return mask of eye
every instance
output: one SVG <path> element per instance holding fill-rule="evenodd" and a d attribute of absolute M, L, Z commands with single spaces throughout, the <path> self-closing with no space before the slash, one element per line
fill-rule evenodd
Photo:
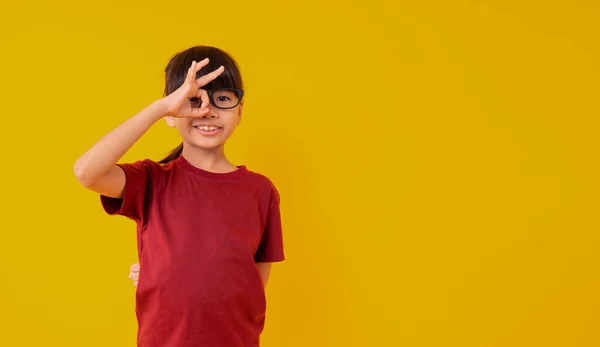
<path fill-rule="evenodd" d="M 200 99 L 196 97 L 194 97 L 189 99 L 190 102 L 192 107 L 200 107 L 202 103 Z"/>
<path fill-rule="evenodd" d="M 216 107 L 225 109 L 235 107 L 239 103 L 239 99 L 238 94 L 236 90 L 221 89 L 214 92 L 212 101 L 213 101 Z"/>

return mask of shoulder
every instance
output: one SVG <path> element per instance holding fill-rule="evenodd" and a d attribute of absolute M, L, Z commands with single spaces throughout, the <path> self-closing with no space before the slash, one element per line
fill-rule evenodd
<path fill-rule="evenodd" d="M 261 195 L 266 197 L 274 203 L 279 203 L 280 195 L 278 190 L 274 182 L 271 178 L 264 174 L 246 169 L 247 171 L 247 177 L 258 189 L 262 193 Z"/>
<path fill-rule="evenodd" d="M 144 175 L 148 176 L 153 177 L 159 176 L 171 170 L 171 163 L 161 164 L 153 160 L 149 159 L 142 159 L 136 161 L 124 163 L 118 163 L 117 165 L 121 167 L 126 173 L 136 173 L 139 175 Z"/>
<path fill-rule="evenodd" d="M 272 179 L 264 174 L 254 171 L 247 169 L 246 168 L 247 174 L 247 179 L 251 180 L 253 183 L 259 186 L 272 189 L 276 189 L 275 185 Z"/>

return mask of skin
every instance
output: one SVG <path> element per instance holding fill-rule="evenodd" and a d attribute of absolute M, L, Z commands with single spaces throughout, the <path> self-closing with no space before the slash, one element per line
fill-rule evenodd
<path fill-rule="evenodd" d="M 224 70 L 223 66 L 197 79 L 195 77 L 198 71 L 208 64 L 208 58 L 198 62 L 193 62 L 188 71 L 185 81 L 176 91 L 152 103 L 108 133 L 89 149 L 75 162 L 74 173 L 80 184 L 92 191 L 112 198 L 122 198 L 125 186 L 125 173 L 116 164 L 131 147 L 159 120 L 164 119 L 169 126 L 177 129 L 181 136 L 184 144 L 182 156 L 193 165 L 201 169 L 217 173 L 225 173 L 237 170 L 236 166 L 227 159 L 224 152 L 225 142 L 230 138 L 241 121 L 243 103 L 231 109 L 219 109 L 212 104 L 207 92 L 202 87 L 219 76 Z M 271 263 L 257 263 L 257 268 L 266 287 L 271 271 Z M 137 286 L 140 264 L 133 264 L 130 269 L 130 277 Z M 215 133 L 207 134 L 199 129 L 200 126 L 213 126 L 219 128 Z M 202 101 L 202 107 L 193 107 L 189 99 L 195 97 Z"/>

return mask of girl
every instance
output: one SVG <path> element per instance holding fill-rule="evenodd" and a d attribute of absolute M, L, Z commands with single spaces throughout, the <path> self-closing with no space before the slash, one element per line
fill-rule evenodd
<path fill-rule="evenodd" d="M 138 321 L 137 345 L 141 347 L 257 347 L 264 326 L 266 305 L 264 288 L 270 272 L 270 263 L 284 260 L 279 193 L 269 179 L 242 166 L 235 166 L 225 156 L 224 145 L 241 121 L 244 91 L 240 72 L 236 63 L 228 54 L 214 47 L 197 46 L 176 54 L 165 68 L 166 85 L 163 98 L 157 100 L 107 134 L 74 163 L 75 175 L 82 185 L 99 194 L 103 209 L 110 215 L 122 215 L 137 223 L 138 258 L 141 270 L 136 292 L 136 313 Z M 170 155 L 158 162 L 147 159 L 129 163 L 117 163 L 133 144 L 160 118 L 177 129 L 183 141 Z"/>

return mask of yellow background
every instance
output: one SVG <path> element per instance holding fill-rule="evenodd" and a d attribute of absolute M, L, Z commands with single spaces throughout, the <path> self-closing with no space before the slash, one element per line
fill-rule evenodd
<path fill-rule="evenodd" d="M 248 89 L 243 122 L 227 150 L 233 161 L 270 176 L 281 191 L 287 261 L 274 267 L 268 290 L 269 310 L 263 341 L 264 347 L 329 346 L 600 346 L 600 235 L 600 188 L 598 98 L 600 74 L 599 9 L 596 1 L 507 0 L 457 1 L 170 1 L 0 1 L 0 71 L 2 178 L 0 253 L 0 346 L 135 346 L 134 286 L 127 278 L 129 265 L 136 261 L 134 223 L 118 217 L 107 217 L 101 210 L 98 197 L 78 185 L 72 173 L 73 162 L 102 135 L 158 97 L 163 89 L 163 68 L 172 54 L 195 44 L 215 45 L 229 51 L 240 63 Z M 124 159 L 160 158 L 179 142 L 175 131 L 159 122 Z"/>

